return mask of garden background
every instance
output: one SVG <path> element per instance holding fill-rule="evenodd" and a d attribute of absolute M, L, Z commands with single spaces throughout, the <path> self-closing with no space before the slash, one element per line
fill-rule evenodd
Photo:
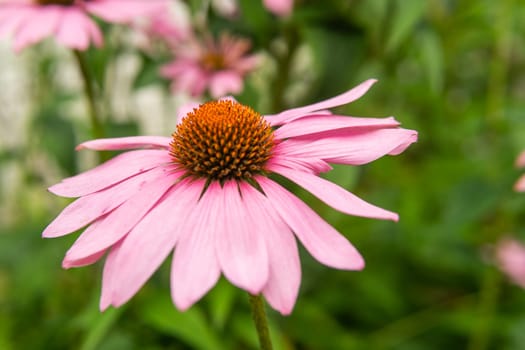
<path fill-rule="evenodd" d="M 398 157 L 386 157 L 361 167 L 337 167 L 327 176 L 367 201 L 400 214 L 398 224 L 342 215 L 299 189 L 295 191 L 354 244 L 366 259 L 366 268 L 358 273 L 325 268 L 301 250 L 303 276 L 299 297 L 293 313 L 286 318 L 269 309 L 273 341 L 276 349 L 471 349 L 525 349 L 525 291 L 508 280 L 495 266 L 494 245 L 503 237 L 510 236 L 525 241 L 525 196 L 512 189 L 521 172 L 513 164 L 525 144 L 525 3 L 517 0 L 312 0 L 296 1 L 292 15 L 280 18 L 265 10 L 258 0 L 238 0 L 240 15 L 230 19 L 211 9 L 205 22 L 214 35 L 224 31 L 252 39 L 252 51 L 262 54 L 264 64 L 247 76 L 243 92 L 235 98 L 263 113 L 271 113 L 334 96 L 369 78 L 380 79 L 367 95 L 356 102 L 339 109 L 345 115 L 380 117 L 394 115 L 404 127 L 419 131 L 419 141 Z M 78 234 L 51 240 L 41 239 L 41 232 L 69 201 L 46 192 L 47 187 L 96 164 L 94 151 L 75 152 L 74 145 L 91 138 L 81 81 L 70 52 L 50 40 L 15 55 L 8 40 L 0 41 L 0 349 L 256 349 L 258 345 L 245 293 L 223 280 L 186 313 L 177 312 L 169 297 L 169 260 L 125 306 L 99 313 L 101 265 L 62 270 L 61 259 Z M 169 82 L 157 73 L 168 57 L 145 48 L 129 27 L 103 24 L 106 46 L 87 51 L 88 61 L 105 93 L 103 102 L 108 136 L 170 135 L 176 126 L 176 110 L 185 97 L 171 97 Z M 189 1 L 188 8 L 194 15 L 202 5 L 202 1 Z"/>

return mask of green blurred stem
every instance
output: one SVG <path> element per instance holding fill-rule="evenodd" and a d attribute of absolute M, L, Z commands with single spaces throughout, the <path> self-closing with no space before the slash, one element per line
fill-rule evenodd
<path fill-rule="evenodd" d="M 105 133 L 96 101 L 94 81 L 85 58 L 82 52 L 78 50 L 73 50 L 73 53 L 76 59 L 84 84 L 85 95 L 86 95 L 93 138 L 97 139 L 105 137 Z"/>
<path fill-rule="evenodd" d="M 503 0 L 498 2 L 494 12 L 494 43 L 492 59 L 490 61 L 488 77 L 487 96 L 487 115 L 489 123 L 493 126 L 498 126 L 503 122 L 506 91 L 508 83 L 508 75 L 510 58 L 512 51 L 513 29 L 514 17 L 513 9 L 515 8 L 514 4 L 514 0 Z"/>
<path fill-rule="evenodd" d="M 494 316 L 497 310 L 498 298 L 500 293 L 501 281 L 501 275 L 494 267 L 488 267 L 484 275 L 483 284 L 480 292 L 478 308 L 479 317 L 471 334 L 469 341 L 468 350 L 484 350 L 489 348 L 490 342 L 490 338 L 494 324 Z"/>
<path fill-rule="evenodd" d="M 285 28 L 284 35 L 286 42 L 286 52 L 282 55 L 276 54 L 276 58 L 278 65 L 275 82 L 272 88 L 273 95 L 272 106 L 273 112 L 279 112 L 285 108 L 284 95 L 288 84 L 293 58 L 299 45 L 299 37 L 295 28 Z"/>
<path fill-rule="evenodd" d="M 272 350 L 272 345 L 270 337 L 268 324 L 266 314 L 264 308 L 264 301 L 262 295 L 255 295 L 249 294 L 249 298 L 250 304 L 252 311 L 252 316 L 254 321 L 258 336 L 260 345 L 262 350 Z"/>

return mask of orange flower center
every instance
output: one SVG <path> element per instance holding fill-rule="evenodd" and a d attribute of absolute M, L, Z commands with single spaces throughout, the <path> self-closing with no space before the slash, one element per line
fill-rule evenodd
<path fill-rule="evenodd" d="M 213 52 L 209 52 L 204 55 L 201 59 L 201 64 L 207 69 L 213 71 L 221 70 L 225 68 L 226 66 L 225 60 L 223 55 L 218 53 Z"/>
<path fill-rule="evenodd" d="M 76 0 L 35 0 L 37 5 L 59 5 L 66 6 L 73 5 L 75 1 Z"/>
<path fill-rule="evenodd" d="M 258 113 L 249 107 L 232 101 L 215 101 L 202 104 L 184 117 L 172 135 L 173 139 L 170 145 L 170 153 L 174 160 L 194 176 L 203 177 L 214 180 L 241 179 L 248 179 L 256 174 L 265 172 L 265 164 L 269 160 L 274 144 L 274 138 L 273 131 L 269 123 Z"/>

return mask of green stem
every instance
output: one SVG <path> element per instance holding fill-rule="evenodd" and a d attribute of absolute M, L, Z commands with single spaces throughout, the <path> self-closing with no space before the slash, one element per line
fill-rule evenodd
<path fill-rule="evenodd" d="M 276 57 L 278 65 L 276 78 L 272 87 L 273 97 L 272 106 L 273 112 L 276 113 L 284 109 L 285 105 L 284 98 L 285 91 L 287 87 L 294 55 L 299 45 L 299 36 L 295 28 L 285 28 L 284 35 L 287 46 L 286 52 L 284 55 L 280 55 L 280 53 L 276 53 Z"/>
<path fill-rule="evenodd" d="M 272 345 L 269 332 L 268 324 L 264 307 L 264 301 L 261 295 L 255 295 L 249 294 L 249 299 L 252 311 L 252 316 L 254 321 L 258 336 L 260 345 L 262 350 L 272 350 Z"/>
<path fill-rule="evenodd" d="M 96 101 L 95 94 L 95 88 L 93 80 L 88 66 L 83 53 L 78 50 L 73 50 L 73 53 L 76 59 L 84 84 L 85 96 L 86 94 L 88 108 L 92 131 L 92 136 L 95 138 L 101 138 L 105 137 L 105 133 Z"/>
<path fill-rule="evenodd" d="M 485 273 L 482 288 L 480 292 L 478 309 L 479 316 L 474 329 L 470 337 L 468 349 L 471 350 L 484 350 L 489 348 L 492 329 L 493 331 L 494 316 L 497 310 L 498 299 L 500 291 L 501 281 L 501 275 L 494 267 L 488 267 Z"/>

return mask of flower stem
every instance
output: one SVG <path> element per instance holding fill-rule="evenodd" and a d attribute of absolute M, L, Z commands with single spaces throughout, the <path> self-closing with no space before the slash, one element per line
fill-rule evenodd
<path fill-rule="evenodd" d="M 267 319 L 266 314 L 264 308 L 264 301 L 262 295 L 255 295 L 249 294 L 249 299 L 252 311 L 252 316 L 254 321 L 258 336 L 261 350 L 272 350 L 272 345 L 270 337 Z"/>
<path fill-rule="evenodd" d="M 497 313 L 498 301 L 501 285 L 501 275 L 494 267 L 488 267 L 485 273 L 479 296 L 478 315 L 477 321 L 474 325 L 473 331 L 469 340 L 468 349 L 471 350 L 484 350 L 490 348 L 491 337 L 494 331 L 493 330 L 495 322 L 495 314 Z"/>
<path fill-rule="evenodd" d="M 100 113 L 96 100 L 95 93 L 95 87 L 92 75 L 90 72 L 87 62 L 82 52 L 78 50 L 72 50 L 77 62 L 78 67 L 84 83 L 84 89 L 87 100 L 87 105 L 89 112 L 91 127 L 91 131 L 93 139 L 105 138 L 105 132 Z M 98 162 L 101 163 L 109 159 L 108 152 L 98 152 Z"/>
<path fill-rule="evenodd" d="M 73 53 L 76 59 L 84 84 L 85 96 L 86 94 L 88 108 L 92 131 L 92 136 L 95 138 L 103 138 L 105 134 L 99 111 L 97 105 L 95 98 L 95 89 L 92 77 L 88 66 L 83 53 L 78 50 L 73 50 Z"/>

